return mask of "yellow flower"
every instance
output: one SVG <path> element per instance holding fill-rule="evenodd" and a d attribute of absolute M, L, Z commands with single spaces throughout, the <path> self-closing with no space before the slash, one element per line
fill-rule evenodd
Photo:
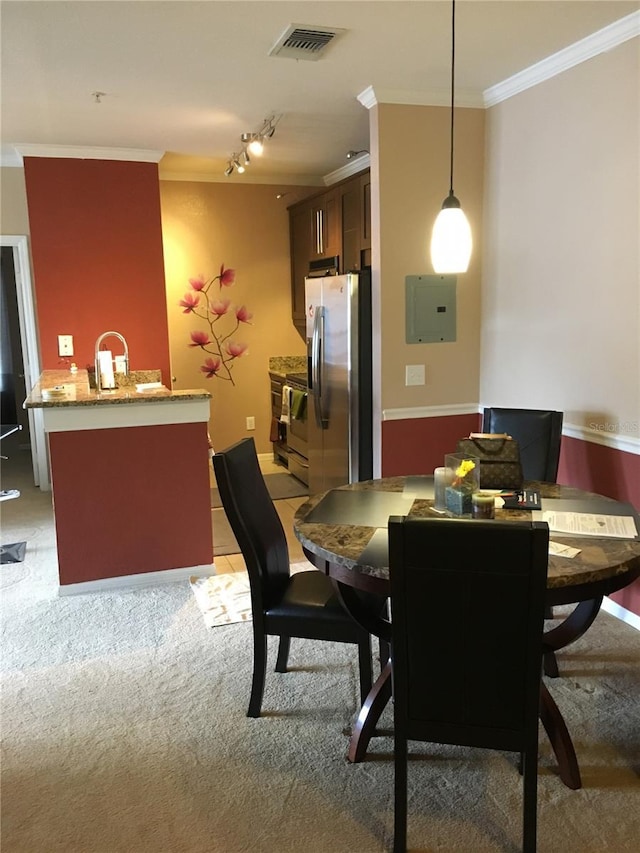
<path fill-rule="evenodd" d="M 457 478 L 462 479 L 471 471 L 475 468 L 475 463 L 470 460 L 463 460 L 456 470 L 455 473 Z"/>

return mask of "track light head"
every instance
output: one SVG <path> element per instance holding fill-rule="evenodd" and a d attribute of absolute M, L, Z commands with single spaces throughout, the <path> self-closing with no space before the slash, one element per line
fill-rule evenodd
<path fill-rule="evenodd" d="M 255 132 L 245 132 L 240 135 L 242 146 L 239 154 L 234 153 L 229 160 L 228 167 L 224 174 L 228 176 L 232 173 L 234 169 L 239 173 L 243 173 L 246 166 L 250 164 L 251 160 L 250 156 L 258 156 L 262 155 L 264 148 L 264 141 L 273 137 L 277 124 L 281 117 L 280 115 L 271 115 L 269 118 L 265 119 L 259 129 Z M 242 158 L 242 164 L 240 158 Z"/>
<path fill-rule="evenodd" d="M 346 160 L 350 160 L 362 154 L 367 154 L 370 152 L 364 148 L 360 150 L 351 150 L 346 153 Z"/>

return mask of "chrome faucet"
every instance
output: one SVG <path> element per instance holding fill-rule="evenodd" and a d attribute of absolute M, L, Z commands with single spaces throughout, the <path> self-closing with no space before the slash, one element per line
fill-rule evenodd
<path fill-rule="evenodd" d="M 101 345 L 106 338 L 113 336 L 120 340 L 123 345 L 124 349 L 125 375 L 129 375 L 129 362 L 128 345 L 123 335 L 116 331 L 107 331 L 99 336 L 95 345 L 95 364 L 96 386 L 97 392 L 103 391 L 98 354 Z"/>

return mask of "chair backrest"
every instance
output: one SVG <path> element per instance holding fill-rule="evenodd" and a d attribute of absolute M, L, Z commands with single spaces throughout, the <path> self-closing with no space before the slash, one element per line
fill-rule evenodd
<path fill-rule="evenodd" d="M 389 547 L 391 591 L 394 722 L 408 739 L 524 752 L 526 738 L 537 737 L 542 651 L 542 639 L 548 556 L 548 526 L 544 523 L 390 517 L 389 522 Z"/>
<path fill-rule="evenodd" d="M 250 581 L 254 618 L 279 597 L 281 589 L 287 582 L 290 572 L 289 555 L 285 532 L 267 489 L 260 467 L 253 438 L 246 438 L 224 450 L 214 454 L 212 460 L 221 500 L 230 525 L 237 540 L 246 563 Z"/>
<path fill-rule="evenodd" d="M 499 408 L 484 408 L 483 421 L 483 432 L 500 433 L 507 433 L 517 440 L 520 450 L 524 480 L 537 480 L 556 483 L 559 462 L 563 417 L 563 412 L 550 410 Z"/>

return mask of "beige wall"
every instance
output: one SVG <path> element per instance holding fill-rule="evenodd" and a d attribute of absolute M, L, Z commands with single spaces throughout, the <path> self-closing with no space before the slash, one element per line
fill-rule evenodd
<path fill-rule="evenodd" d="M 204 387 L 212 392 L 210 432 L 215 448 L 220 449 L 246 436 L 254 435 L 259 453 L 271 452 L 269 437 L 271 416 L 268 368 L 270 356 L 305 354 L 304 344 L 291 322 L 289 226 L 287 206 L 312 191 L 272 186 L 160 181 L 171 357 L 175 388 Z M 208 279 L 217 274 L 222 263 L 236 270 L 236 284 L 223 293 L 236 305 L 245 304 L 254 315 L 251 326 L 242 326 L 232 338 L 249 344 L 249 353 L 236 361 L 234 372 L 235 386 L 218 378 L 206 379 L 199 370 L 207 354 L 188 346 L 192 329 L 208 331 L 208 327 L 192 315 L 184 315 L 177 303 L 190 288 L 187 279 L 203 274 Z M 256 430 L 246 431 L 247 416 L 255 416 Z M 288 192 L 284 199 L 275 198 L 279 191 Z"/>
<path fill-rule="evenodd" d="M 636 38 L 494 107 L 487 111 L 486 225 L 483 280 L 481 400 L 483 404 L 564 409 L 566 423 L 588 428 L 591 423 L 608 424 L 608 431 L 638 439 L 640 415 L 640 233 L 639 42 Z"/>
<path fill-rule="evenodd" d="M 484 150 L 484 111 L 479 109 L 456 109 L 454 189 L 470 221 L 474 240 L 474 251 L 468 273 L 457 276 L 457 340 L 453 343 L 405 344 L 405 276 L 419 274 L 433 274 L 429 253 L 431 229 L 449 188 L 449 110 L 445 108 L 381 104 L 371 112 L 373 279 L 377 293 L 381 330 L 381 409 L 388 410 L 471 403 L 477 402 L 479 382 L 479 326 Z M 409 364 L 425 364 L 426 385 L 405 387 L 405 367 Z"/>
<path fill-rule="evenodd" d="M 29 235 L 29 228 L 24 169 L 15 167 L 1 167 L 0 172 L 0 233 L 4 235 Z"/>

